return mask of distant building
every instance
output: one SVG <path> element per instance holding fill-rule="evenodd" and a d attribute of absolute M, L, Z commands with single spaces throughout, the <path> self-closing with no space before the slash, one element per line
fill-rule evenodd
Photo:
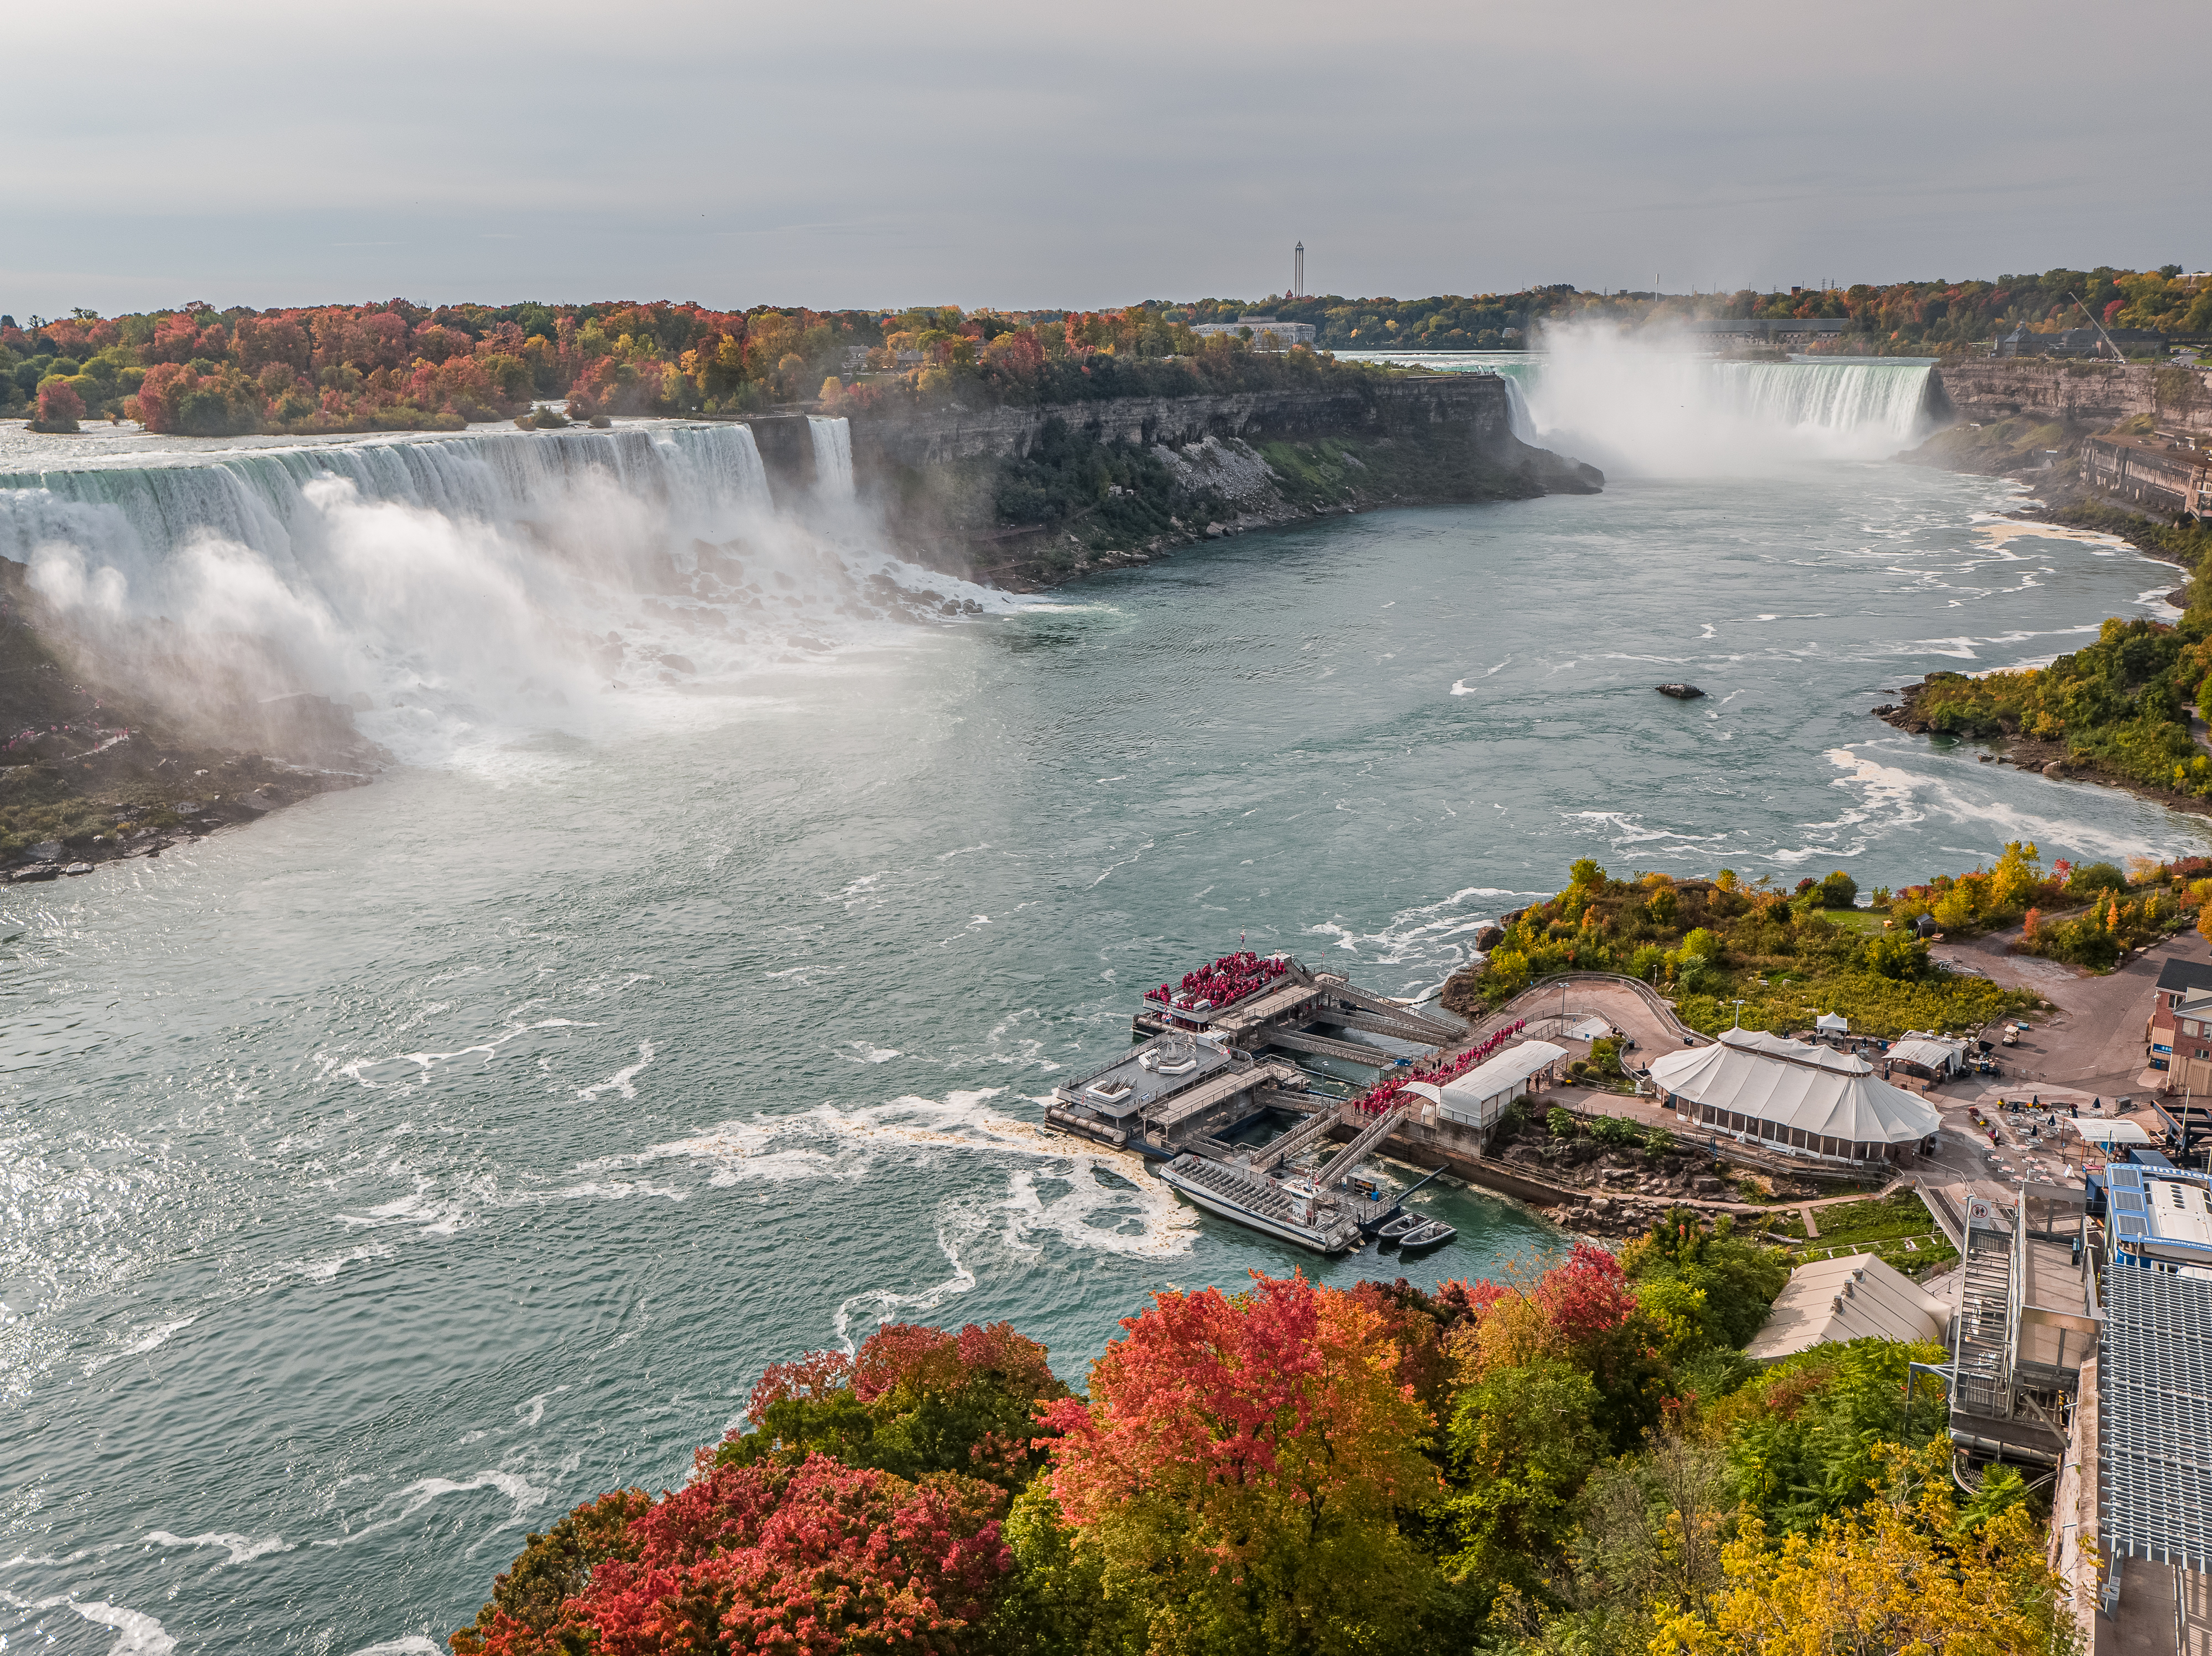
<path fill-rule="evenodd" d="M 2104 352 L 2106 337 L 2124 355 L 2166 356 L 2171 346 L 2166 336 L 2154 330 L 2076 328 L 2045 333 L 2033 332 L 2022 325 L 1996 340 L 1992 355 L 2000 357 L 2050 356 L 2075 357 L 2095 355 Z"/>
<path fill-rule="evenodd" d="M 2212 449 L 2158 438 L 2096 437 L 2086 444 L 2082 461 L 2085 480 L 2100 490 L 2156 509 L 2198 519 L 2212 518 Z"/>
<path fill-rule="evenodd" d="M 1743 343 L 1754 344 L 1796 343 L 1839 337 L 1851 325 L 1847 318 L 1723 318 L 1684 323 L 1683 331 L 1696 339 L 1716 343 Z"/>
<path fill-rule="evenodd" d="M 1311 345 L 1317 337 L 1315 325 L 1280 320 L 1268 315 L 1243 315 L 1234 324 L 1212 323 L 1193 325 L 1192 332 L 1202 337 L 1220 335 L 1239 335 L 1249 329 L 1255 345 L 1265 337 L 1272 337 L 1279 348 L 1286 349 L 1299 344 Z"/>

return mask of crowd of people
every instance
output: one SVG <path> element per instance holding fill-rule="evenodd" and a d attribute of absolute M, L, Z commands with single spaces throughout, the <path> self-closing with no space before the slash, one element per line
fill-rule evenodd
<path fill-rule="evenodd" d="M 1178 987 L 1164 983 L 1145 992 L 1145 998 L 1175 1010 L 1194 1011 L 1218 1010 L 1252 994 L 1289 972 L 1287 962 L 1279 956 L 1261 956 L 1249 951 L 1238 951 L 1184 974 Z"/>
<path fill-rule="evenodd" d="M 1418 1082 L 1442 1085 L 1461 1077 L 1496 1054 L 1507 1042 L 1522 1034 L 1527 1026 L 1525 1018 L 1499 1028 L 1472 1046 L 1435 1065 L 1415 1066 L 1387 1073 L 1373 1088 L 1353 1101 L 1357 1107 L 1369 1115 L 1379 1115 L 1397 1106 L 1407 1083 Z"/>

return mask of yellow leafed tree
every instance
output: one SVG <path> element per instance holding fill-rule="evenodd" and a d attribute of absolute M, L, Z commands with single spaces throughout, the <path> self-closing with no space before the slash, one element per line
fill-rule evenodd
<path fill-rule="evenodd" d="M 1948 1445 L 1940 1442 L 1918 1453 L 1891 1449 L 1884 1485 L 1864 1507 L 1825 1523 L 1814 1537 L 1790 1537 L 1771 1549 L 1761 1521 L 1749 1514 L 1723 1556 L 1726 1586 L 1702 1610 L 1665 1616 L 1650 1647 L 1653 1656 L 2071 1656 L 2077 1645 L 2032 1519 L 2019 1503 L 1978 1522 L 1960 1512 L 1948 1475 Z"/>

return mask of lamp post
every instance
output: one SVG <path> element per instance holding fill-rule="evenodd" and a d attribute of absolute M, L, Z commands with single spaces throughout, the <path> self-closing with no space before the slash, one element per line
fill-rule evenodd
<path fill-rule="evenodd" d="M 1744 998 L 1737 998 L 1734 1003 L 1737 1010 L 1736 1013 L 1735 1028 L 1741 1028 L 1741 1008 L 1745 1003 Z"/>

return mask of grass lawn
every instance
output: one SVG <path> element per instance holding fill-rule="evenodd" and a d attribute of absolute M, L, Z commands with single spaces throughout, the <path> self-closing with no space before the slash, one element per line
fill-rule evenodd
<path fill-rule="evenodd" d="M 1942 1267 L 1956 1259 L 1956 1253 L 1916 1192 L 1900 1190 L 1888 1197 L 1814 1209 L 1819 1237 L 1805 1240 L 1792 1250 L 1798 1261 L 1822 1257 L 1832 1250 L 1856 1247 L 1873 1253 L 1908 1274 L 1924 1274 L 1928 1269 Z"/>

